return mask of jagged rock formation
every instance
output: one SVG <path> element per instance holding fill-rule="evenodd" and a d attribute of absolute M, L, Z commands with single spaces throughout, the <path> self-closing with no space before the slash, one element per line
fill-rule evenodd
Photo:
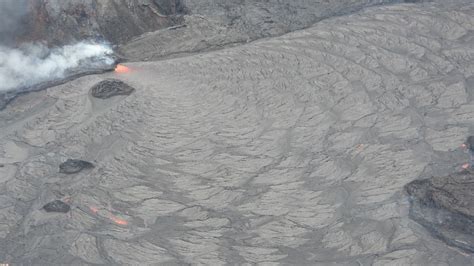
<path fill-rule="evenodd" d="M 23 19 L 23 23 L 26 27 L 26 31 L 19 38 L 23 41 L 44 40 L 51 44 L 63 44 L 85 39 L 94 38 L 104 39 L 113 43 L 121 43 L 143 33 L 170 26 L 180 22 L 179 16 L 175 16 L 181 12 L 178 0 L 88 0 L 84 1 L 80 0 L 28 0 L 28 12 L 27 17 Z"/>
<path fill-rule="evenodd" d="M 464 172 L 447 176 L 413 181 L 406 186 L 406 190 L 411 197 L 411 201 L 410 216 L 415 220 L 420 223 L 436 236 L 440 238 L 448 244 L 461 248 L 469 252 L 474 252 L 474 176 L 469 170 Z"/>
<path fill-rule="evenodd" d="M 115 79 L 108 79 L 95 84 L 91 89 L 91 95 L 96 98 L 105 99 L 115 96 L 122 95 L 129 95 L 135 91 L 135 89 L 130 86 L 122 81 Z"/>
<path fill-rule="evenodd" d="M 353 1 L 337 0 L 322 1 L 318 0 L 299 0 L 285 1 L 269 0 L 265 1 L 253 0 L 236 0 L 230 1 L 208 0 L 183 0 L 182 4 L 187 11 L 181 23 L 181 27 L 175 27 L 146 34 L 122 45 L 118 51 L 126 59 L 135 61 L 156 60 L 167 56 L 206 51 L 240 43 L 244 43 L 265 37 L 276 36 L 289 32 L 305 28 L 322 19 L 336 15 L 346 14 L 372 5 L 402 2 L 398 0 L 357 0 Z"/>
<path fill-rule="evenodd" d="M 125 43 L 131 39 L 144 33 L 170 27 L 176 31 L 165 30 L 144 36 L 120 50 L 126 58 L 135 60 L 144 59 L 156 59 L 165 55 L 186 52 L 192 52 L 221 47 L 228 44 L 244 42 L 260 38 L 278 35 L 307 27 L 324 18 L 349 13 L 364 7 L 380 4 L 399 2 L 403 0 L 332 0 L 328 1 L 310 0 L 277 1 L 273 0 L 262 1 L 258 0 L 233 0 L 229 1 L 211 0 L 70 0 L 5 0 L 8 7 L 18 14 L 13 21 L 9 20 L 7 24 L 15 25 L 10 27 L 0 28 L 0 34 L 8 34 L 8 40 L 15 31 L 19 41 L 27 41 L 44 40 L 51 45 L 68 43 L 89 38 L 106 39 L 114 44 Z M 148 52 L 144 55 L 138 54 L 136 46 L 149 48 L 150 42 L 155 44 L 153 52 L 148 49 L 140 49 Z M 169 38 L 180 38 L 179 42 L 170 42 Z M 178 29 L 172 26 L 187 25 Z"/>

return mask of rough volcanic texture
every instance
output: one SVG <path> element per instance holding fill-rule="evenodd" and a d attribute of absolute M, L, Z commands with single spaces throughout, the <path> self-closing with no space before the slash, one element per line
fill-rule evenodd
<path fill-rule="evenodd" d="M 467 149 L 469 149 L 474 150 L 474 136 L 469 136 L 464 144 L 465 144 Z"/>
<path fill-rule="evenodd" d="M 122 81 L 115 79 L 108 79 L 98 83 L 91 88 L 91 95 L 96 98 L 105 99 L 115 96 L 122 95 L 130 95 L 135 89 L 130 86 Z"/>
<path fill-rule="evenodd" d="M 357 14 L 324 20 L 308 29 L 231 48 L 168 60 L 127 64 L 133 71 L 125 74 L 109 73 L 84 77 L 50 89 L 20 97 L 0 113 L 0 190 L 0 261 L 14 265 L 81 265 L 85 264 L 128 265 L 186 264 L 229 265 L 474 265 L 473 257 L 432 237 L 424 228 L 408 217 L 409 201 L 402 187 L 413 180 L 455 172 L 469 157 L 457 148 L 474 130 L 474 106 L 472 95 L 474 80 L 474 3 L 467 1 L 459 5 L 409 4 L 370 8 Z M 107 78 L 117 78 L 136 88 L 135 94 L 101 101 L 89 96 L 90 87 Z M 64 179 L 58 172 L 58 165 L 68 158 L 79 158 L 96 163 L 95 169 Z M 70 198 L 71 211 L 66 215 L 45 214 L 41 209 L 45 199 Z"/>
<path fill-rule="evenodd" d="M 20 41 L 28 41 L 45 40 L 49 45 L 63 44 L 85 39 L 104 39 L 114 44 L 124 43 L 144 33 L 151 32 L 122 47 L 121 52 L 126 58 L 134 60 L 155 59 L 178 53 L 191 52 L 219 48 L 226 45 L 250 41 L 264 37 L 276 36 L 292 31 L 305 28 L 322 19 L 341 14 L 346 14 L 365 7 L 381 4 L 402 2 L 404 0 L 295 0 L 291 1 L 271 0 L 145 0 L 30 0 L 5 0 L 8 6 L 14 6 L 15 15 L 5 24 L 20 25 L 22 27 L 10 27 L 0 31 L 0 36 L 5 33 L 4 39 L 11 39 L 12 31 Z M 172 26 L 187 26 L 177 28 Z"/>
<path fill-rule="evenodd" d="M 43 208 L 46 212 L 55 212 L 66 213 L 70 211 L 70 206 L 62 201 L 58 200 L 56 200 L 46 204 Z"/>
<path fill-rule="evenodd" d="M 322 19 L 337 15 L 347 14 L 365 7 L 381 4 L 403 2 L 399 0 L 330 0 L 326 1 L 316 0 L 294 0 L 290 1 L 272 0 L 232 0 L 228 1 L 214 0 L 183 0 L 182 4 L 187 11 L 181 26 L 161 30 L 141 36 L 121 46 L 119 52 L 123 57 L 133 61 L 154 60 L 178 54 L 197 52 L 220 48 L 233 44 L 249 42 L 261 38 L 280 35 L 289 32 L 308 27 Z"/>
<path fill-rule="evenodd" d="M 429 179 L 413 181 L 406 186 L 406 190 L 411 197 L 411 201 L 410 216 L 415 220 L 424 226 L 433 234 L 449 244 L 470 252 L 474 252 L 474 176 L 469 170 L 458 174 L 454 174 L 444 177 L 438 177 Z"/>
<path fill-rule="evenodd" d="M 73 159 L 69 159 L 59 165 L 59 172 L 61 173 L 70 174 L 74 174 L 79 172 L 85 169 L 91 169 L 95 166 L 91 163 L 86 161 Z"/>
<path fill-rule="evenodd" d="M 178 0 L 66 0 L 28 0 L 27 30 L 20 37 L 23 41 L 38 40 L 44 40 L 51 44 L 64 44 L 79 40 L 94 38 L 104 39 L 113 43 L 121 43 L 143 33 L 170 26 L 180 22 L 179 16 L 175 16 L 182 10 Z"/>

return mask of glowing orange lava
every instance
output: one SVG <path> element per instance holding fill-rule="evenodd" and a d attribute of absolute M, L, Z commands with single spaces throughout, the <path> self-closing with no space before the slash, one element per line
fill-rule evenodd
<path fill-rule="evenodd" d="M 461 166 L 463 169 L 467 169 L 470 165 L 467 163 L 466 163 Z"/>
<path fill-rule="evenodd" d="M 128 222 L 122 219 L 118 218 L 114 216 L 111 216 L 110 219 L 115 223 L 119 225 L 127 225 L 128 223 Z"/>
<path fill-rule="evenodd" d="M 124 225 L 128 225 L 128 222 L 126 220 L 122 219 L 119 218 L 111 214 L 110 214 L 106 216 L 106 217 L 116 224 L 126 226 Z M 89 206 L 90 211 L 94 213 L 94 214 L 98 214 L 99 208 L 98 208 L 94 206 Z"/>
<path fill-rule="evenodd" d="M 118 73 L 126 73 L 130 72 L 130 68 L 127 67 L 123 65 L 119 64 L 118 63 L 115 69 L 115 72 Z"/>
<path fill-rule="evenodd" d="M 98 212 L 98 208 L 96 207 L 89 207 L 91 211 L 95 214 Z"/>

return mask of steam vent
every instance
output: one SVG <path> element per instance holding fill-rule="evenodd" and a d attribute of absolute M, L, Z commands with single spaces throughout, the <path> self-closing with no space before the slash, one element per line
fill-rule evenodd
<path fill-rule="evenodd" d="M 474 265 L 474 136 L 474 77 L 474 0 L 465 0 L 139 0 L 0 0 L 0 265 L 191 265 L 458 266 Z"/>

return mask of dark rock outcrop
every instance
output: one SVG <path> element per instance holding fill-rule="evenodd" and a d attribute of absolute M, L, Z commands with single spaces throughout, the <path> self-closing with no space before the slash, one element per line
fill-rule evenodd
<path fill-rule="evenodd" d="M 410 208 L 410 217 L 428 229 L 432 234 L 450 245 L 455 246 L 469 252 L 474 252 L 474 176 L 470 171 L 466 171 L 459 173 L 450 175 L 446 177 L 436 177 L 429 179 L 413 181 L 405 186 L 406 191 L 410 196 L 411 207 Z"/>
<path fill-rule="evenodd" d="M 276 36 L 308 27 L 321 20 L 333 16 L 351 13 L 370 6 L 403 2 L 403 0 L 354 0 L 350 1 L 334 0 L 321 1 L 317 0 L 265 1 L 257 0 L 235 1 L 207 0 L 181 0 L 180 4 L 182 12 L 180 22 L 184 27 L 172 27 L 154 31 L 133 39 L 119 47 L 118 51 L 125 59 L 134 61 L 157 60 L 166 57 L 189 53 L 193 53 L 217 49 L 239 43 L 244 43 L 266 37 Z M 418 2 L 423 0 L 411 0 Z"/>
<path fill-rule="evenodd" d="M 60 164 L 59 168 L 59 172 L 61 173 L 68 174 L 72 174 L 77 173 L 85 169 L 90 169 L 94 167 L 95 166 L 91 163 L 86 161 L 81 160 L 69 159 L 65 162 Z"/>
<path fill-rule="evenodd" d="M 18 38 L 24 41 L 32 41 L 43 40 L 50 44 L 59 45 L 89 38 L 102 38 L 115 44 L 127 41 L 134 37 L 143 33 L 178 24 L 180 20 L 176 13 L 182 10 L 179 0 L 112 0 L 90 1 L 74 0 L 62 1 L 40 0 L 27 0 L 26 28 Z M 12 2 L 18 0 L 7 0 Z"/>
<path fill-rule="evenodd" d="M 4 22 L 4 27 L 0 27 L 0 39 L 15 39 L 19 42 L 44 41 L 50 45 L 60 45 L 86 39 L 103 39 L 115 44 L 123 44 L 145 33 L 159 31 L 153 35 L 138 37 L 142 41 L 132 43 L 132 47 L 144 47 L 152 40 L 157 45 L 152 51 L 146 50 L 147 55 L 135 54 L 129 45 L 120 50 L 128 59 L 137 60 L 147 58 L 154 59 L 176 53 L 195 52 L 203 50 L 219 48 L 225 45 L 244 42 L 264 37 L 279 35 L 307 27 L 322 19 L 355 11 L 373 5 L 403 2 L 403 0 L 354 0 L 350 1 L 330 0 L 326 1 L 312 0 L 272 1 L 249 0 L 244 1 L 196 0 L 108 0 L 94 1 L 72 0 L 65 1 L 47 0 L 3 0 L 14 18 Z M 175 29 L 176 25 L 186 25 L 190 27 L 182 27 L 176 32 L 168 32 L 167 28 Z M 411 0 L 409 2 L 417 2 L 423 0 Z"/>
<path fill-rule="evenodd" d="M 465 143 L 466 147 L 467 148 L 473 150 L 474 150 L 474 136 L 469 136 L 466 141 Z"/>
<path fill-rule="evenodd" d="M 115 79 L 108 79 L 98 83 L 91 88 L 91 95 L 96 98 L 105 99 L 115 96 L 120 95 L 130 95 L 135 89 L 130 86 L 127 84 L 119 80 Z"/>
<path fill-rule="evenodd" d="M 60 200 L 55 200 L 43 206 L 43 209 L 47 212 L 57 212 L 66 213 L 70 211 L 70 206 L 62 201 Z"/>

